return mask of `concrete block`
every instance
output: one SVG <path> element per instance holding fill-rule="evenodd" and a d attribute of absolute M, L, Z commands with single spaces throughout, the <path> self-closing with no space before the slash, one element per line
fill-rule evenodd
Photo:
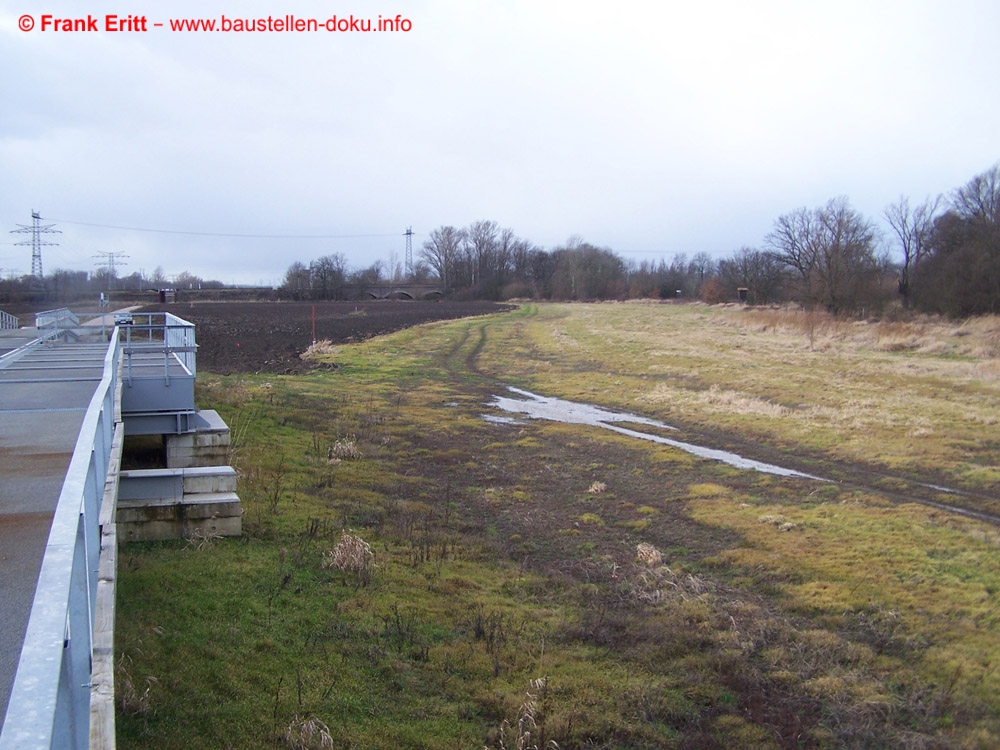
<path fill-rule="evenodd" d="M 182 500 L 163 499 L 159 500 L 137 500 L 119 501 L 116 520 L 118 524 L 125 524 L 158 520 L 179 522 L 193 520 L 241 516 L 240 498 L 233 492 L 209 493 L 185 496 Z"/>
<path fill-rule="evenodd" d="M 207 435 L 196 434 L 176 435 L 167 435 L 166 440 L 166 449 L 167 465 L 172 468 L 215 466 L 228 464 L 230 448 L 230 439 L 228 430 L 224 433 L 218 433 Z"/>
<path fill-rule="evenodd" d="M 227 448 L 230 444 L 230 434 L 227 429 L 225 432 L 202 434 L 194 434 L 193 446 L 197 448 L 225 446 Z"/>
<path fill-rule="evenodd" d="M 171 468 L 185 468 L 218 466 L 228 464 L 229 448 L 212 448 L 214 449 L 167 451 L 167 465 Z"/>
<path fill-rule="evenodd" d="M 223 536 L 239 536 L 242 532 L 242 510 L 239 498 L 234 492 L 212 492 L 185 496 L 183 500 L 131 500 L 119 502 L 117 513 L 117 529 L 120 541 L 148 541 L 170 539 L 189 538 L 198 534 L 217 534 Z"/>
<path fill-rule="evenodd" d="M 229 466 L 210 466 L 208 467 L 191 467 L 183 469 L 183 492 L 185 496 L 190 495 L 204 493 L 235 492 L 237 488 L 235 470 Z"/>
<path fill-rule="evenodd" d="M 242 525 L 241 516 L 209 519 L 198 519 L 183 521 L 170 521 L 156 520 L 124 524 L 119 527 L 119 534 L 121 541 L 158 541 L 172 539 L 194 538 L 199 533 L 203 535 L 238 536 L 242 535 Z"/>

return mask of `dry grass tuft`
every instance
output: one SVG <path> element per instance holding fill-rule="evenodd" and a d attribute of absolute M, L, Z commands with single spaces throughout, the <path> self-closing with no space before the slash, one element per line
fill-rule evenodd
<path fill-rule="evenodd" d="M 540 723 L 543 723 L 539 708 L 539 702 L 544 700 L 548 685 L 548 678 L 537 678 L 530 681 L 530 686 L 525 699 L 518 711 L 517 724 L 513 736 L 507 737 L 511 730 L 511 726 L 507 719 L 503 721 L 499 729 L 499 743 L 496 750 L 540 750 L 538 745 L 534 741 L 533 734 L 538 732 Z M 544 730 L 542 733 L 543 747 L 558 750 L 559 746 L 554 740 L 544 741 Z M 488 746 L 483 750 L 490 750 Z"/>
<path fill-rule="evenodd" d="M 345 531 L 334 549 L 325 553 L 323 565 L 324 568 L 334 568 L 340 571 L 356 575 L 361 585 L 367 585 L 371 580 L 375 568 L 374 555 L 369 544 L 360 537 Z"/>
<path fill-rule="evenodd" d="M 758 523 L 773 525 L 782 531 L 789 531 L 797 528 L 797 524 L 791 522 L 784 516 L 780 514 L 771 514 L 767 515 L 763 515 L 758 518 Z"/>
<path fill-rule="evenodd" d="M 640 561 L 645 566 L 638 569 L 637 574 L 621 587 L 624 600 L 635 603 L 656 605 L 668 601 L 678 599 L 685 601 L 699 598 L 708 593 L 711 587 L 702 577 L 691 574 L 677 573 L 666 565 L 646 563 L 640 551 Z M 662 558 L 659 552 L 652 547 L 653 554 L 649 559 Z"/>
<path fill-rule="evenodd" d="M 707 391 L 701 393 L 698 400 L 703 404 L 715 407 L 726 412 L 738 414 L 764 416 L 774 418 L 783 416 L 790 411 L 787 407 L 731 390 L 724 390 L 713 384 Z"/>
<path fill-rule="evenodd" d="M 293 750 L 326 750 L 336 747 L 327 725 L 315 716 L 304 718 L 295 715 L 285 734 L 284 739 Z"/>
<path fill-rule="evenodd" d="M 131 716 L 144 716 L 150 713 L 152 709 L 152 686 L 157 683 L 156 678 L 151 676 L 145 677 L 145 688 L 141 691 L 136 687 L 130 672 L 132 659 L 123 653 L 117 664 L 115 682 L 115 696 L 118 708 L 122 713 Z"/>
<path fill-rule="evenodd" d="M 644 543 L 637 544 L 637 557 L 641 564 L 647 567 L 654 567 L 662 564 L 662 555 L 652 544 Z"/>
<path fill-rule="evenodd" d="M 328 461 L 332 463 L 341 460 L 358 460 L 363 458 L 363 454 L 358 447 L 356 439 L 352 437 L 350 439 L 338 440 L 328 449 Z"/>
<path fill-rule="evenodd" d="M 313 343 L 307 350 L 300 355 L 300 359 L 307 360 L 317 359 L 323 356 L 335 356 L 339 351 L 338 347 L 334 346 L 330 340 L 322 340 Z"/>
<path fill-rule="evenodd" d="M 210 546 L 213 541 L 224 538 L 220 534 L 214 531 L 203 529 L 199 527 L 194 529 L 191 536 L 188 540 L 185 549 L 193 548 L 199 552 Z"/>

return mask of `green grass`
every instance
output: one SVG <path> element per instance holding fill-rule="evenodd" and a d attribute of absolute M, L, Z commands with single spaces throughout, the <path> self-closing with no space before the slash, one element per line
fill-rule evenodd
<path fill-rule="evenodd" d="M 198 400 L 232 425 L 245 535 L 196 548 L 181 542 L 127 545 L 120 554 L 117 644 L 125 677 L 148 697 L 119 707 L 120 747 L 287 747 L 286 732 L 296 717 L 318 717 L 337 747 L 499 748 L 502 721 L 513 727 L 534 679 L 547 677 L 532 744 L 554 740 L 562 747 L 994 746 L 1000 741 L 999 532 L 995 527 L 901 500 L 912 473 L 982 493 L 993 492 L 998 446 L 979 437 L 998 415 L 994 328 L 969 326 L 961 335 L 935 321 L 878 331 L 833 321 L 811 323 L 811 337 L 791 316 L 711 308 L 640 305 L 527 305 L 514 314 L 426 326 L 336 350 L 337 369 L 296 377 L 199 375 Z M 597 429 L 540 422 L 498 427 L 480 419 L 488 399 L 507 384 L 662 418 L 693 434 L 776 451 L 795 450 L 823 466 L 859 460 L 883 473 L 879 487 L 824 484 L 739 471 Z M 323 564 L 346 528 L 370 543 L 376 564 L 370 582 Z M 639 542 L 655 546 L 663 564 L 648 566 L 636 557 Z"/>

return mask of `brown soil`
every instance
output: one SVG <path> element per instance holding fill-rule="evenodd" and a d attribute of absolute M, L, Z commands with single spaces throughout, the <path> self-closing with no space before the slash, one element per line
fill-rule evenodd
<path fill-rule="evenodd" d="M 511 306 L 488 302 L 454 302 L 381 301 L 377 302 L 258 302 L 186 303 L 143 307 L 140 312 L 165 311 L 196 324 L 197 360 L 199 368 L 220 374 L 239 372 L 262 372 L 282 374 L 293 374 L 317 367 L 299 357 L 313 342 L 313 322 L 315 314 L 315 341 L 330 340 L 333 344 L 356 342 L 428 322 L 482 315 L 508 310 Z"/>

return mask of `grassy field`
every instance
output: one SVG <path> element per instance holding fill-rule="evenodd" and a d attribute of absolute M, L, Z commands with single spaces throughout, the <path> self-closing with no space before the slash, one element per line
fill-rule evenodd
<path fill-rule="evenodd" d="M 198 403 L 219 410 L 231 427 L 245 513 L 243 538 L 128 545 L 120 551 L 118 647 L 119 744 L 126 747 L 544 748 L 777 747 L 996 747 L 1000 742 L 999 527 L 929 505 L 937 502 L 993 514 L 1000 510 L 1000 320 L 855 323 L 799 313 L 649 304 L 525 305 L 517 313 L 428 325 L 319 354 L 338 368 L 295 377 L 199 374 Z M 510 386 L 662 419 L 686 441 L 727 449 L 834 480 L 791 479 L 739 470 L 591 427 L 538 421 L 504 425 L 484 421 L 490 399 Z"/>

